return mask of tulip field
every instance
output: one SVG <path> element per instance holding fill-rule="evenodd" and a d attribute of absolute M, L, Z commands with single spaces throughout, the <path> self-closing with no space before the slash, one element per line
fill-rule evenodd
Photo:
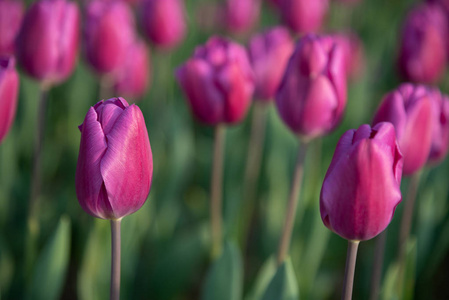
<path fill-rule="evenodd" d="M 0 0 L 0 299 L 93 300 L 111 299 L 188 300 L 331 300 L 336 299 L 403 300 L 449 300 L 449 109 L 449 0 L 24 0 Z"/>

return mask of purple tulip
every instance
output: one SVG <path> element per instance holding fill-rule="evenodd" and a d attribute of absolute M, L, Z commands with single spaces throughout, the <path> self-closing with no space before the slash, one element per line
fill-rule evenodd
<path fill-rule="evenodd" d="M 364 68 L 365 60 L 363 45 L 361 41 L 358 36 L 354 33 L 338 33 L 333 36 L 337 44 L 342 48 L 344 56 L 344 62 L 346 73 L 349 78 L 358 78 Z"/>
<path fill-rule="evenodd" d="M 244 118 L 249 107 L 254 89 L 254 76 L 252 72 L 247 54 L 244 48 L 238 44 L 229 40 L 218 37 L 213 37 L 203 46 L 196 47 L 193 57 L 176 70 L 176 75 L 177 79 L 183 90 L 186 95 L 193 113 L 199 121 L 211 125 L 216 125 L 219 123 L 226 123 L 231 124 L 239 122 Z"/>
<path fill-rule="evenodd" d="M 428 91 L 424 86 L 408 84 L 402 84 L 399 88 L 386 95 L 382 101 L 373 120 L 373 124 L 381 122 L 390 122 L 395 126 L 397 137 L 401 151 L 404 156 L 404 166 L 403 171 L 404 175 L 409 175 L 419 170 L 426 162 L 430 152 L 433 125 L 432 104 Z"/>
<path fill-rule="evenodd" d="M 113 75 L 114 89 L 116 94 L 125 96 L 133 99 L 140 98 L 144 95 L 147 89 L 150 78 L 150 65 L 149 50 L 143 41 L 138 41 L 130 46 L 125 57 L 123 66 Z"/>
<path fill-rule="evenodd" d="M 23 3 L 19 0 L 0 0 L 0 55 L 13 55 L 15 52 L 15 40 L 20 29 L 22 22 L 24 12 L 24 8 Z"/>
<path fill-rule="evenodd" d="M 74 68 L 78 51 L 79 37 L 79 11 L 75 3 L 63 0 L 40 0 L 33 3 L 26 14 L 17 41 L 17 59 L 25 71 L 30 75 L 36 79 L 51 84 L 62 82 L 71 74 Z"/>
<path fill-rule="evenodd" d="M 112 98 L 106 101 L 102 100 L 89 110 L 82 125 L 80 125 L 81 139 L 76 175 L 76 192 L 80 205 L 85 211 L 93 216 L 104 219 L 119 219 L 135 212 L 145 203 L 151 187 L 153 167 L 152 153 L 145 123 L 142 113 L 136 105 L 129 105 L 124 98 Z"/>
<path fill-rule="evenodd" d="M 280 10 L 282 19 L 291 29 L 297 33 L 315 32 L 320 29 L 329 6 L 329 0 L 280 0 Z"/>
<path fill-rule="evenodd" d="M 160 48 L 170 49 L 175 47 L 183 40 L 186 33 L 186 25 L 184 13 L 184 6 L 182 0 L 143 0 L 142 15 L 142 22 L 143 30 L 151 42 Z"/>
<path fill-rule="evenodd" d="M 15 68 L 15 62 L 13 57 L 0 57 L 0 143 L 8 132 L 13 122 L 15 115 L 17 104 L 18 93 L 19 83 L 19 77 L 17 72 Z"/>
<path fill-rule="evenodd" d="M 287 29 L 280 27 L 275 27 L 263 33 L 255 35 L 249 42 L 248 50 L 249 56 L 255 76 L 255 98 L 259 100 L 266 101 L 273 100 L 275 94 L 278 88 L 290 57 L 294 48 L 294 43 Z"/>
<path fill-rule="evenodd" d="M 134 18 L 132 12 L 127 4 L 122 1 L 93 0 L 86 8 L 86 17 L 84 29 L 84 45 L 86 58 L 90 65 L 100 74 L 108 73 L 116 70 L 122 66 L 129 47 L 134 42 L 135 36 L 134 32 L 135 24 Z"/>
<path fill-rule="evenodd" d="M 444 72 L 446 63 L 447 37 L 447 21 L 442 9 L 435 5 L 424 4 L 417 7 L 409 13 L 404 25 L 401 44 L 398 64 L 401 72 L 405 79 L 415 82 L 428 83 L 432 83 L 438 80 Z"/>
<path fill-rule="evenodd" d="M 394 127 L 389 123 L 380 123 L 372 128 L 368 125 L 361 125 L 358 130 L 348 130 L 339 140 L 331 163 L 325 177 L 321 191 L 320 200 L 320 207 L 321 217 L 325 226 L 347 240 L 369 240 L 383 231 L 391 221 L 396 207 L 401 202 L 401 194 L 400 187 L 403 159 L 396 140 Z"/>
<path fill-rule="evenodd" d="M 444 159 L 448 151 L 449 143 L 449 96 L 441 94 L 440 90 L 434 89 L 430 91 L 432 104 L 433 122 L 433 126 L 431 146 L 428 161 L 433 164 L 440 162 Z"/>
<path fill-rule="evenodd" d="M 223 10 L 223 19 L 226 29 L 234 33 L 238 33 L 245 32 L 252 28 L 255 24 L 259 17 L 260 13 L 260 0 L 226 0 Z"/>
<path fill-rule="evenodd" d="M 312 138 L 328 133 L 337 126 L 342 116 L 346 103 L 346 78 L 343 55 L 342 51 L 330 36 L 317 36 L 309 34 L 302 38 L 298 43 L 294 52 L 291 57 L 276 96 L 277 109 L 282 119 L 294 133 L 305 137 Z"/>

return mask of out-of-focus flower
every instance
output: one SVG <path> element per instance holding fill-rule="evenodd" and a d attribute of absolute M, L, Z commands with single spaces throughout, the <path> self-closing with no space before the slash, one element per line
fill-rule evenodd
<path fill-rule="evenodd" d="M 64 81 L 73 71 L 77 57 L 79 40 L 79 27 L 80 19 L 78 7 L 73 2 L 62 0 L 40 0 L 33 3 L 25 15 L 22 26 L 17 39 L 17 58 L 19 63 L 27 73 L 36 79 L 51 84 L 58 83 Z"/>
<path fill-rule="evenodd" d="M 447 58 L 446 53 L 448 44 L 447 39 L 447 20 L 441 8 L 435 5 L 426 4 L 422 4 L 411 11 L 406 18 L 403 29 L 398 62 L 400 71 L 406 79 L 414 82 L 427 83 L 431 83 L 437 81 L 441 76 L 445 68 Z"/>
<path fill-rule="evenodd" d="M 222 18 L 225 26 L 227 30 L 231 32 L 238 33 L 249 31 L 254 25 L 258 19 L 260 14 L 260 0 L 226 0 L 222 12 Z"/>
<path fill-rule="evenodd" d="M 255 76 L 255 81 L 256 85 L 255 90 L 255 99 L 259 100 L 268 101 L 273 100 L 280 83 L 290 57 L 294 48 L 294 43 L 287 29 L 280 27 L 275 27 L 263 33 L 257 34 L 249 41 L 248 51 L 250 60 Z"/>
<path fill-rule="evenodd" d="M 98 74 L 103 74 L 115 71 L 123 65 L 128 49 L 135 39 L 135 23 L 133 15 L 128 5 L 122 1 L 92 0 L 86 8 L 86 14 L 84 26 L 84 51 L 88 62 Z"/>
<path fill-rule="evenodd" d="M 243 47 L 236 43 L 226 39 L 218 37 L 213 37 L 203 46 L 196 47 L 193 57 L 188 60 L 180 67 L 176 70 L 176 77 L 188 100 L 193 113 L 198 120 L 206 124 L 215 125 L 219 123 L 226 123 L 230 124 L 239 122 L 244 118 L 249 107 L 254 89 L 254 77 L 246 51 Z"/>
<path fill-rule="evenodd" d="M 343 53 L 331 36 L 317 36 L 310 34 L 302 38 L 298 43 L 289 63 L 276 96 L 276 101 L 278 112 L 283 120 L 293 132 L 304 137 L 313 138 L 330 132 L 337 126 L 343 114 L 346 103 L 347 92 Z"/>
<path fill-rule="evenodd" d="M 428 160 L 430 163 L 435 164 L 441 161 L 445 158 L 448 151 L 449 143 L 449 98 L 447 95 L 443 95 L 438 89 L 433 89 L 428 93 L 430 93 L 432 102 L 433 122 L 433 126 L 431 147 Z"/>
<path fill-rule="evenodd" d="M 323 21 L 328 9 L 329 4 L 329 0 L 280 0 L 280 10 L 282 19 L 291 29 L 297 33 L 317 32 L 321 28 Z"/>
<path fill-rule="evenodd" d="M 348 78 L 358 78 L 362 72 L 365 64 L 364 48 L 362 43 L 358 36 L 354 33 L 338 33 L 334 35 L 335 42 L 342 48 L 344 55 L 344 63 L 346 71 Z"/>
<path fill-rule="evenodd" d="M 383 231 L 391 221 L 396 207 L 401 201 L 401 194 L 400 187 L 403 159 L 396 141 L 395 130 L 391 123 L 380 123 L 372 128 L 368 125 L 361 125 L 358 130 L 349 130 L 339 140 L 331 163 L 325 177 L 321 191 L 320 200 L 320 207 L 321 217 L 325 226 L 347 240 L 369 240 Z"/>
<path fill-rule="evenodd" d="M 15 40 L 20 29 L 22 22 L 24 11 L 24 7 L 22 1 L 18 0 L 0 0 L 0 55 L 11 55 L 15 53 Z"/>
<path fill-rule="evenodd" d="M 186 25 L 184 13 L 184 6 L 182 0 L 143 0 L 142 17 L 142 22 L 143 30 L 151 42 L 161 48 L 173 48 L 179 44 L 184 39 L 186 32 Z"/>
<path fill-rule="evenodd" d="M 143 41 L 137 41 L 130 46 L 126 55 L 123 66 L 113 75 L 113 82 L 115 93 L 118 95 L 124 96 L 128 98 L 135 99 L 141 98 L 145 93 L 149 84 L 151 71 L 150 63 L 149 50 Z"/>
<path fill-rule="evenodd" d="M 104 219 L 119 219 L 135 212 L 145 203 L 151 187 L 153 168 L 152 152 L 144 119 L 141 110 L 135 105 L 129 105 L 124 98 L 112 98 L 106 101 L 102 100 L 90 108 L 82 125 L 80 125 L 81 139 L 76 175 L 76 192 L 80 205 L 85 211 L 93 216 Z"/>
<path fill-rule="evenodd" d="M 17 72 L 15 68 L 15 60 L 11 57 L 0 57 L 0 143 L 8 132 L 13 122 L 15 115 L 17 105 L 19 82 L 19 77 Z"/>
<path fill-rule="evenodd" d="M 399 145 L 404 157 L 404 166 L 403 171 L 404 175 L 409 175 L 414 173 L 423 167 L 427 160 L 430 152 L 432 139 L 433 121 L 432 105 L 431 98 L 426 87 L 418 85 L 408 84 L 403 84 L 395 90 L 387 94 L 382 101 L 374 117 L 373 124 L 381 122 L 390 122 L 394 125 Z"/>

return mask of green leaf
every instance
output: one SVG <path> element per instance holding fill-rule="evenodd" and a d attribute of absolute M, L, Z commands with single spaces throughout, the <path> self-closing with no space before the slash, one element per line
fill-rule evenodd
<path fill-rule="evenodd" d="M 276 259 L 275 257 L 271 256 L 263 265 L 256 278 L 255 283 L 253 288 L 245 300 L 256 300 L 261 299 L 264 293 L 276 272 L 277 268 Z"/>
<path fill-rule="evenodd" d="M 29 292 L 27 298 L 35 300 L 44 299 L 46 300 L 59 299 L 65 279 L 69 259 L 71 234 L 70 229 L 70 222 L 68 217 L 63 216 L 60 220 L 57 228 L 54 234 L 45 246 L 40 254 L 35 267 Z"/>
<path fill-rule="evenodd" d="M 292 265 L 291 261 L 288 257 L 283 264 L 279 266 L 276 272 L 264 294 L 262 300 L 295 300 L 299 299 L 299 293 L 296 279 Z"/>
<path fill-rule="evenodd" d="M 243 272 L 242 259 L 239 250 L 235 244 L 230 242 L 227 242 L 220 257 L 215 261 L 210 269 L 209 269 L 202 293 L 202 300 L 238 300 L 242 298 Z"/>

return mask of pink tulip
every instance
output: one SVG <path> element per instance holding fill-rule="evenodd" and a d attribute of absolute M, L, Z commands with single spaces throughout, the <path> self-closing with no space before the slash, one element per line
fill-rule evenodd
<path fill-rule="evenodd" d="M 403 30 L 398 64 L 401 72 L 405 79 L 415 82 L 428 83 L 436 82 L 444 72 L 447 58 L 446 52 L 448 44 L 447 37 L 447 20 L 442 9 L 436 5 L 422 4 L 410 12 L 405 22 Z"/>
<path fill-rule="evenodd" d="M 113 75 L 114 89 L 116 94 L 125 96 L 132 99 L 141 98 L 145 93 L 149 84 L 150 76 L 150 65 L 149 50 L 143 41 L 138 41 L 130 46 L 126 55 L 125 56 L 123 66 Z"/>
<path fill-rule="evenodd" d="M 294 133 L 309 138 L 314 138 L 330 132 L 337 126 L 341 119 L 346 103 L 346 76 L 344 66 L 343 52 L 330 36 L 305 35 L 298 43 L 289 63 L 276 96 L 277 109 L 282 119 Z"/>
<path fill-rule="evenodd" d="M 64 81 L 73 71 L 75 64 L 78 51 L 79 37 L 79 11 L 75 3 L 63 0 L 40 0 L 33 3 L 26 14 L 17 41 L 17 59 L 26 72 L 37 80 L 53 84 Z"/>
<path fill-rule="evenodd" d="M 186 32 L 186 25 L 184 13 L 184 6 L 182 0 L 143 0 L 142 15 L 142 22 L 143 30 L 151 42 L 159 47 L 169 49 L 176 47 L 184 39 Z"/>
<path fill-rule="evenodd" d="M 23 3 L 19 0 L 0 0 L 0 55 L 13 55 L 15 52 L 15 40 L 20 29 L 22 22 L 24 11 L 24 7 Z"/>
<path fill-rule="evenodd" d="M 433 122 L 433 126 L 431 146 L 428 161 L 433 164 L 441 162 L 445 157 L 448 151 L 449 143 L 449 96 L 441 94 L 440 90 L 434 89 L 430 91 L 432 104 Z"/>
<path fill-rule="evenodd" d="M 280 0 L 280 8 L 281 16 L 285 24 L 288 25 L 291 29 L 297 33 L 301 33 L 314 32 L 318 31 L 321 27 L 329 6 L 329 0 Z"/>
<path fill-rule="evenodd" d="M 104 219 L 119 219 L 135 212 L 145 203 L 151 187 L 153 167 L 152 153 L 145 123 L 142 113 L 136 105 L 129 105 L 124 98 L 113 98 L 98 102 L 95 106 L 90 108 L 80 128 L 81 132 L 81 140 L 76 175 L 76 191 L 80 205 L 85 211 L 93 216 Z"/>
<path fill-rule="evenodd" d="M 115 71 L 122 66 L 130 46 L 134 42 L 135 36 L 134 32 L 135 28 L 135 21 L 131 10 L 125 2 L 119 1 L 94 0 L 88 4 L 86 11 L 86 17 L 84 27 L 84 44 L 86 59 L 98 74 L 103 74 Z"/>
<path fill-rule="evenodd" d="M 369 240 L 383 231 L 391 221 L 396 207 L 401 202 L 401 194 L 400 187 L 403 159 L 396 140 L 394 127 L 389 123 L 380 123 L 372 128 L 368 125 L 361 125 L 358 130 L 348 130 L 339 140 L 331 163 L 325 177 L 321 191 L 320 200 L 320 207 L 321 217 L 325 226 L 347 240 Z"/>
<path fill-rule="evenodd" d="M 196 47 L 193 57 L 183 64 L 176 72 L 177 79 L 181 87 L 186 95 L 193 113 L 199 121 L 211 125 L 215 125 L 219 123 L 225 123 L 232 124 L 242 121 L 246 114 L 250 104 L 254 88 L 254 76 L 250 66 L 247 54 L 244 48 L 238 44 L 229 40 L 218 37 L 213 37 L 203 46 Z"/>
<path fill-rule="evenodd" d="M 15 115 L 17 105 L 18 95 L 19 81 L 19 77 L 17 72 L 15 68 L 15 63 L 14 58 L 10 57 L 0 57 L 0 143 L 8 132 L 13 122 Z"/>
<path fill-rule="evenodd" d="M 223 19 L 226 29 L 234 33 L 240 33 L 248 31 L 254 26 L 259 17 L 260 13 L 260 0 L 226 0 L 223 10 Z"/>
<path fill-rule="evenodd" d="M 344 62 L 346 73 L 349 78 L 358 78 L 360 75 L 364 67 L 365 61 L 363 45 L 361 41 L 358 36 L 354 33 L 338 33 L 333 36 L 337 44 L 342 48 L 344 56 Z"/>
<path fill-rule="evenodd" d="M 257 34 L 250 40 L 248 48 L 249 57 L 252 65 L 255 76 L 255 99 L 266 101 L 273 100 L 287 66 L 288 61 L 294 49 L 294 43 L 287 29 L 280 27 L 275 27 L 263 33 Z"/>
<path fill-rule="evenodd" d="M 426 162 L 430 152 L 433 126 L 432 103 L 427 90 L 424 86 L 417 86 L 410 84 L 402 84 L 399 88 L 386 95 L 382 101 L 373 120 L 373 125 L 382 122 L 391 122 L 395 128 L 399 145 L 404 157 L 404 166 L 403 171 L 404 175 L 409 175 L 414 173 L 423 167 Z"/>

